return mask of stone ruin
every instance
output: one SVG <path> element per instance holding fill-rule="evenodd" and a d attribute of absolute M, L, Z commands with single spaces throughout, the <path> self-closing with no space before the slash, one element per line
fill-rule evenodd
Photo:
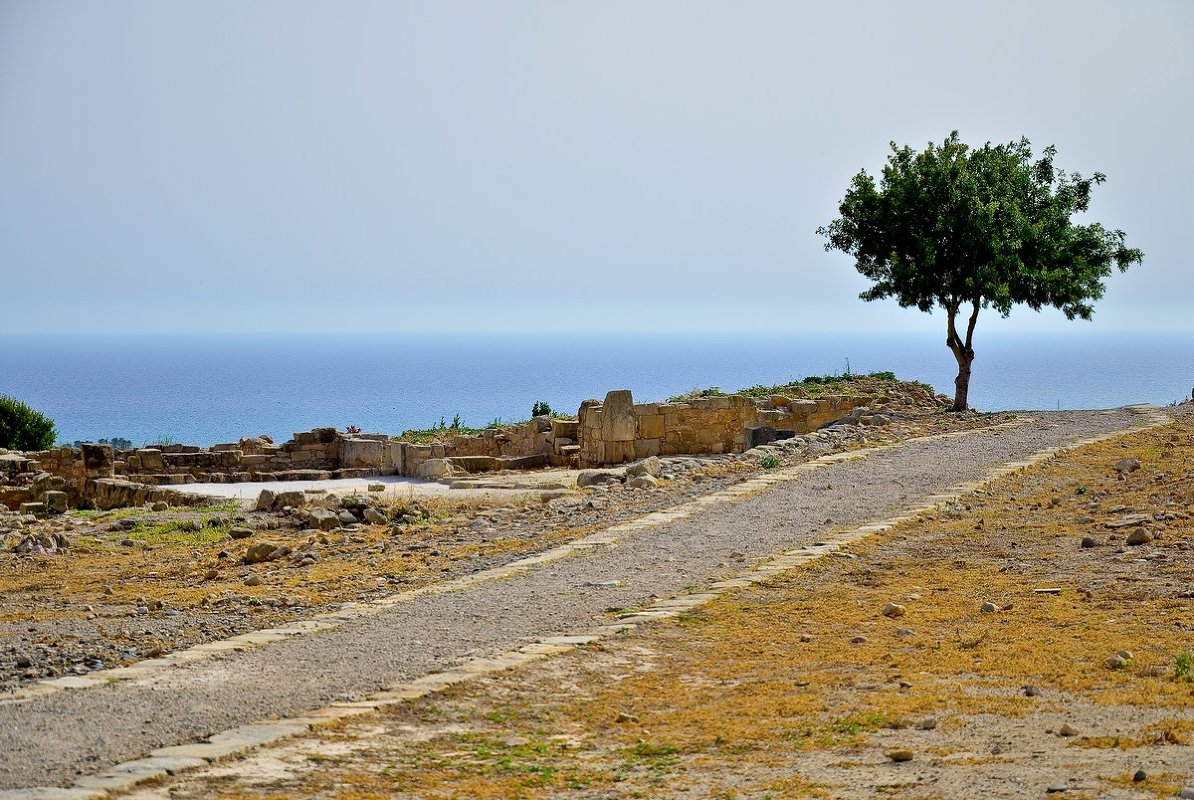
<path fill-rule="evenodd" d="M 382 433 L 349 433 L 326 427 L 298 433 L 281 445 L 266 437 L 252 437 L 207 448 L 175 444 L 116 451 L 111 445 L 89 444 L 21 454 L 0 452 L 0 504 L 27 513 L 61 513 L 69 507 L 92 506 L 103 509 L 160 502 L 181 506 L 203 502 L 205 498 L 169 489 L 179 484 L 309 480 L 396 475 L 435 479 L 508 469 L 533 469 L 547 466 L 581 468 L 615 465 L 657 455 L 738 453 L 762 443 L 811 431 L 846 417 L 874 397 L 830 397 L 812 400 L 776 396 L 760 398 L 733 395 L 697 398 L 686 402 L 635 404 L 630 390 L 609 391 L 604 400 L 583 401 L 576 419 L 537 417 L 525 423 L 468 436 L 444 430 L 442 440 L 424 444 L 406 442 Z"/>

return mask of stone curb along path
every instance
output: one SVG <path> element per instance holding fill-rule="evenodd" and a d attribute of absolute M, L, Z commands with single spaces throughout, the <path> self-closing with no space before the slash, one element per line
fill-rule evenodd
<path fill-rule="evenodd" d="M 990 468 L 983 479 L 961 483 L 922 499 L 926 502 L 890 518 L 857 526 L 802 547 L 780 553 L 736 577 L 710 583 L 704 591 L 674 596 L 641 610 L 619 615 L 613 623 L 589 628 L 569 635 L 547 637 L 495 656 L 470 659 L 456 667 L 393 685 L 361 701 L 336 702 L 295 717 L 260 721 L 222 731 L 200 742 L 155 749 L 147 757 L 120 763 L 98 774 L 79 779 L 72 788 L 46 787 L 0 790 L 0 800 L 99 799 L 126 793 L 145 781 L 158 780 L 280 742 L 345 718 L 374 713 L 392 705 L 416 699 L 482 675 L 507 670 L 632 630 L 640 624 L 681 615 L 736 589 L 747 587 L 831 554 L 847 546 L 957 500 L 1000 477 L 1056 457 L 1059 453 L 1170 422 L 1172 418 L 1153 407 L 1132 407 L 1145 418 L 1142 424 L 1040 450 L 1027 457 Z M 986 428 L 921 437 L 903 442 L 828 455 L 807 463 L 752 478 L 718 492 L 612 527 L 542 553 L 450 581 L 396 594 L 365 604 L 351 604 L 340 611 L 191 648 L 164 657 L 87 675 L 42 682 L 1 701 L 0 705 L 25 702 L 57 691 L 85 689 L 118 681 L 145 678 L 169 668 L 228 652 L 261 646 L 306 633 L 327 630 L 429 594 L 450 594 L 484 582 L 505 579 L 594 548 L 616 545 L 624 535 L 692 516 L 702 510 L 744 498 L 841 462 L 857 460 L 919 442 L 967 437 L 1034 423 L 1030 417 Z"/>

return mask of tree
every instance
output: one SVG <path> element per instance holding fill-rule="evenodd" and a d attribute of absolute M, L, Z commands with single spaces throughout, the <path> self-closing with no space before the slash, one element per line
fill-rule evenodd
<path fill-rule="evenodd" d="M 24 451 L 33 451 L 49 449 L 54 446 L 56 439 L 55 423 L 49 418 L 31 408 L 22 402 L 8 396 L 0 395 L 0 448 Z"/>
<path fill-rule="evenodd" d="M 1035 160 L 1028 140 L 973 149 L 960 141 L 956 130 L 940 145 L 930 144 L 921 152 L 893 144 L 878 184 L 864 169 L 855 175 L 839 209 L 840 217 L 816 231 L 827 238 L 826 251 L 840 250 L 854 257 L 856 270 L 874 283 L 860 298 L 869 301 L 895 296 L 901 307 L 914 307 L 928 313 L 937 305 L 947 312 L 947 340 L 958 366 L 953 411 L 966 411 L 974 352 L 973 335 L 980 309 L 990 307 L 1006 318 L 1014 305 L 1023 304 L 1039 312 L 1044 305 L 1060 309 L 1068 319 L 1090 319 L 1113 264 L 1121 271 L 1144 258 L 1140 250 L 1125 247 L 1123 231 L 1106 229 L 1099 223 L 1076 225 L 1071 217 L 1088 210 L 1092 188 L 1106 180 L 1098 171 L 1088 178 L 1054 168 L 1055 147 L 1050 146 Z M 968 312 L 964 335 L 958 331 L 958 314 Z"/>

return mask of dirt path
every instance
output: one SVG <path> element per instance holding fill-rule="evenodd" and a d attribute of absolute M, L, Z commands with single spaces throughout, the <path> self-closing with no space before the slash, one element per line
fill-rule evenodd
<path fill-rule="evenodd" d="M 264 718 L 299 714 L 337 699 L 354 699 L 395 683 L 448 667 L 467 657 L 507 649 L 524 641 L 610 622 L 611 610 L 626 609 L 741 571 L 753 559 L 816 540 L 826 529 L 889 516 L 948 486 L 980 478 L 992 466 L 1077 439 L 1139 425 L 1144 421 L 1138 408 L 1108 412 L 1034 413 L 1032 421 L 995 431 L 910 442 L 778 484 L 767 492 L 707 508 L 686 518 L 624 533 L 615 547 L 595 548 L 501 581 L 477 583 L 454 593 L 421 595 L 381 613 L 354 619 L 333 630 L 297 637 L 263 648 L 183 666 L 151 677 L 77 691 L 64 691 L 16 704 L 0 705 L 0 787 L 64 786 L 119 761 L 137 758 L 156 748 L 196 740 L 213 733 Z"/>

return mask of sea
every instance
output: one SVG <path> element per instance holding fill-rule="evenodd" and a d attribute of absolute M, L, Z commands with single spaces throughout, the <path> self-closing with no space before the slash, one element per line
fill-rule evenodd
<path fill-rule="evenodd" d="M 138 446 L 157 443 L 213 444 L 265 433 L 282 442 L 296 432 L 324 426 L 394 434 L 458 421 L 471 427 L 529 418 L 533 404 L 544 401 L 555 411 L 574 413 L 583 399 L 603 397 L 610 389 L 631 389 L 637 402 L 659 401 L 688 390 L 715 387 L 728 391 L 759 384 L 771 385 L 813 375 L 891 371 L 902 379 L 922 381 L 950 395 L 957 367 L 940 334 L 895 332 L 730 334 L 581 333 L 412 335 L 407 333 L 334 335 L 6 335 L 0 342 L 0 393 L 15 397 L 54 419 L 61 443 L 123 438 Z M 1139 403 L 1163 405 L 1186 400 L 1194 386 L 1194 333 L 1075 331 L 1058 332 L 980 332 L 970 394 L 971 405 L 983 411 L 1103 408 Z"/>

